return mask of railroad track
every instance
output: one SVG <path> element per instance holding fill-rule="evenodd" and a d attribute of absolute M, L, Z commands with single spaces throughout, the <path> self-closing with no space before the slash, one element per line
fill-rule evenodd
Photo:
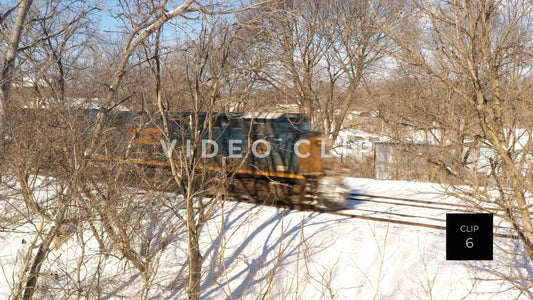
<path fill-rule="evenodd" d="M 434 201 L 395 197 L 375 195 L 355 193 L 350 193 L 347 198 L 348 201 L 371 202 L 386 204 L 390 204 L 413 207 L 441 210 L 449 208 L 453 208 L 453 211 L 460 212 L 469 212 L 467 205 L 455 203 L 438 202 Z"/>
<path fill-rule="evenodd" d="M 390 211 L 381 211 L 373 209 L 369 209 L 353 207 L 338 211 L 333 211 L 310 204 L 280 202 L 272 200 L 270 201 L 263 201 L 255 199 L 238 197 L 234 195 L 231 199 L 240 202 L 250 203 L 299 211 L 318 212 L 347 218 L 358 219 L 395 224 L 419 227 L 441 230 L 446 230 L 445 219 L 427 216 L 423 216 Z M 413 207 L 437 210 L 444 210 L 452 212 L 472 212 L 465 209 L 446 209 L 446 207 L 466 207 L 466 205 L 446 203 L 440 203 L 432 201 L 373 195 L 363 194 L 350 194 L 347 198 L 348 202 L 353 201 L 368 202 L 373 201 L 382 204 L 389 204 L 407 207 Z M 518 239 L 517 235 L 505 233 L 495 232 L 494 237 Z M 510 228 L 495 227 L 495 229 L 508 231 Z M 424 222 L 419 222 L 415 220 L 424 220 Z M 435 225 L 434 221 L 440 223 Z M 426 222 L 431 220 L 433 223 Z"/>
<path fill-rule="evenodd" d="M 351 214 L 380 215 L 388 219 L 392 219 L 395 221 L 403 221 L 410 224 L 418 220 L 418 224 L 428 225 L 432 228 L 439 229 L 443 229 L 446 221 L 441 215 L 445 212 L 453 211 L 456 212 L 468 212 L 465 205 L 457 205 L 450 203 L 444 203 L 433 201 L 385 196 L 356 193 L 352 192 L 347 196 L 348 208 L 345 212 Z M 414 215 L 413 211 L 418 211 Z"/>
<path fill-rule="evenodd" d="M 392 207 L 389 207 L 390 211 L 386 210 L 382 211 L 370 210 L 358 207 L 358 204 L 367 203 L 375 203 L 387 205 L 394 205 L 394 207 L 407 207 L 427 210 L 434 213 L 436 210 L 439 214 L 452 213 L 472 213 L 471 208 L 467 205 L 459 203 L 450 203 L 416 199 L 375 195 L 358 193 L 351 192 L 347 197 L 348 202 L 356 205 L 350 210 L 348 210 L 348 214 L 354 211 L 360 211 L 364 212 L 368 211 L 381 213 L 386 215 L 391 222 L 400 224 L 418 226 L 436 229 L 445 230 L 445 219 L 434 217 L 430 217 L 426 215 L 417 215 L 400 213 L 392 211 Z M 514 234 L 495 232 L 493 236 L 517 239 L 518 237 Z M 439 222 L 442 225 L 423 223 L 412 221 L 420 219 Z M 494 229 L 507 232 L 511 232 L 511 228 L 498 226 Z M 392 219 L 394 217 L 400 217 L 409 218 L 409 221 Z M 364 216 L 366 219 L 368 216 Z"/>

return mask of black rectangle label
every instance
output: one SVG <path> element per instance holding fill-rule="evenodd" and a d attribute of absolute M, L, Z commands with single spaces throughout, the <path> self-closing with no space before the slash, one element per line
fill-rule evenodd
<path fill-rule="evenodd" d="M 446 260 L 493 260 L 493 214 L 446 214 Z"/>

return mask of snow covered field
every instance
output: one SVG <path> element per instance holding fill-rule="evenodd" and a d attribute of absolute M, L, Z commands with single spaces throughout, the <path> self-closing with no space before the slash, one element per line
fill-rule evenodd
<path fill-rule="evenodd" d="M 506 238 L 494 238 L 494 261 L 446 261 L 446 233 L 442 230 L 343 217 L 322 213 L 301 212 L 234 202 L 227 202 L 218 206 L 216 216 L 205 226 L 201 251 L 204 258 L 202 297 L 208 299 L 244 298 L 291 299 L 468 299 L 531 299 L 533 293 L 525 294 L 517 288 L 533 285 L 533 267 L 531 262 L 511 253 L 521 251 L 517 241 Z M 94 254 L 98 251 L 98 243 L 88 233 L 82 243 L 79 236 L 72 238 L 48 257 L 45 277 L 40 279 L 53 288 L 81 282 L 80 289 L 88 289 L 98 279 L 102 290 L 100 295 L 106 299 L 137 297 L 142 281 L 131 266 L 113 255 L 103 258 Z M 186 297 L 186 234 L 179 235 L 163 252 L 150 297 L 172 299 Z M 21 254 L 33 236 L 26 233 L 32 229 L 22 227 L 16 233 L 0 231 L 0 299 L 8 299 L 20 267 Z M 412 183 L 397 181 L 380 181 L 353 178 L 349 180 L 351 188 L 367 194 L 422 199 L 437 199 L 438 186 L 426 183 Z M 384 210 L 383 204 L 365 203 L 365 209 Z M 159 218 L 172 227 L 171 217 L 162 214 Z M 82 248 L 84 257 L 83 268 L 77 268 Z M 50 299 L 54 297 L 53 292 L 36 296 Z M 513 280 L 503 280 L 502 275 L 509 276 Z M 68 274 L 70 269 L 72 277 L 53 274 Z M 408 208 L 402 208 L 402 212 L 409 213 Z M 3 202 L 2 210 L 7 209 Z"/>

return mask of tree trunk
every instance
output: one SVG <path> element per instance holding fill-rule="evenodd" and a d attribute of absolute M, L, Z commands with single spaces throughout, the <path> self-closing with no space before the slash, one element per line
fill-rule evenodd
<path fill-rule="evenodd" d="M 187 298 L 190 300 L 194 300 L 199 299 L 200 295 L 201 274 L 202 262 L 202 258 L 200 254 L 199 247 L 199 233 L 197 230 L 193 205 L 193 198 L 188 196 L 187 203 L 187 219 L 188 235 L 189 269 L 189 278 L 188 283 Z"/>
<path fill-rule="evenodd" d="M 26 300 L 32 299 L 34 293 L 36 288 L 37 282 L 42 264 L 47 256 L 50 250 L 50 246 L 53 236 L 51 233 L 41 244 L 35 257 L 30 270 L 24 291 L 23 299 Z"/>
<path fill-rule="evenodd" d="M 24 26 L 25 20 L 32 3 L 32 0 L 22 0 L 19 7 L 13 30 L 9 39 L 4 60 L 0 80 L 0 125 L 2 125 L 2 121 L 8 119 L 9 113 L 9 101 L 13 75 L 15 67 L 15 61 L 17 56 L 19 44 Z"/>

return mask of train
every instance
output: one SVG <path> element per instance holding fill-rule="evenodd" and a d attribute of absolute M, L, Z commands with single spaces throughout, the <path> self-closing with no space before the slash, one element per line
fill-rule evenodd
<path fill-rule="evenodd" d="M 303 113 L 247 112 L 216 113 L 200 112 L 176 112 L 168 113 L 164 116 L 155 114 L 150 115 L 144 112 L 122 111 L 107 114 L 107 127 L 114 141 L 120 141 L 128 146 L 119 151 L 107 148 L 91 154 L 91 159 L 109 161 L 122 161 L 155 168 L 170 168 L 169 156 L 178 154 L 184 157 L 197 156 L 201 162 L 194 168 L 232 175 L 229 189 L 240 195 L 258 199 L 281 201 L 286 203 L 311 205 L 317 208 L 332 210 L 345 208 L 347 190 L 343 182 L 343 176 L 333 172 L 332 159 L 329 150 L 331 143 L 327 136 L 320 132 L 312 130 L 310 119 Z M 85 113 L 94 120 L 98 114 L 99 110 L 90 110 Z M 126 150 L 128 155 L 124 156 Z"/>

